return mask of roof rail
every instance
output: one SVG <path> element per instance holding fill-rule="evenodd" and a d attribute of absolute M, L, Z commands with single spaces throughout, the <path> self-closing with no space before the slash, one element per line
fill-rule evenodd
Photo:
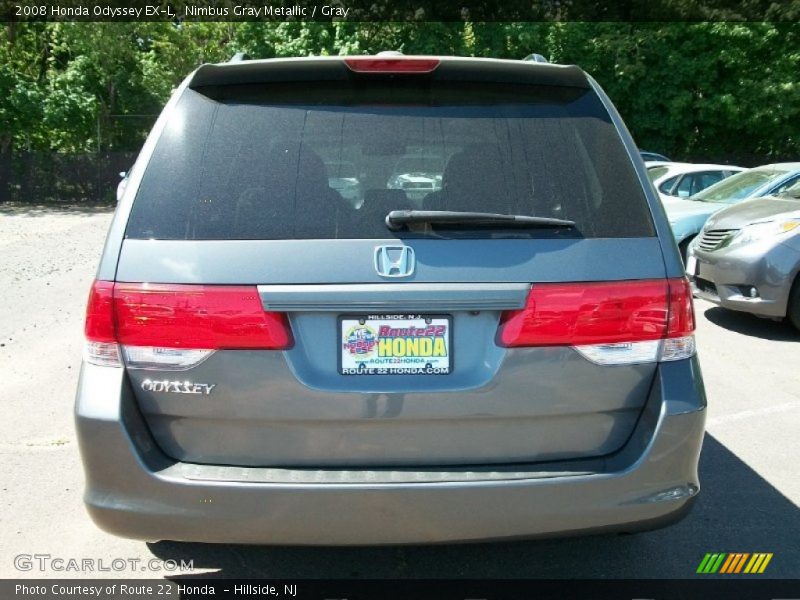
<path fill-rule="evenodd" d="M 543 55 L 537 53 L 533 53 L 528 55 L 521 60 L 526 61 L 541 63 L 550 63 Z"/>
<path fill-rule="evenodd" d="M 229 62 L 232 63 L 241 62 L 250 59 L 249 55 L 243 52 L 238 52 L 233 55 Z"/>

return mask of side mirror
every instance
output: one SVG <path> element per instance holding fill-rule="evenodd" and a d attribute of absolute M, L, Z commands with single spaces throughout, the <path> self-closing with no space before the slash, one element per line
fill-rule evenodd
<path fill-rule="evenodd" d="M 120 173 L 119 171 L 119 176 L 121 179 L 125 179 L 127 176 L 128 172 L 126 171 L 121 171 Z"/>

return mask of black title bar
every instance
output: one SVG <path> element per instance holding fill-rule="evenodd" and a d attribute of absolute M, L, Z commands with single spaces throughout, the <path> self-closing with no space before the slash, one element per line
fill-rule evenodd
<path fill-rule="evenodd" d="M 478 22 L 497 21 L 737 21 L 795 21 L 800 19 L 800 0 L 777 2 L 770 0 L 622 0 L 603 2 L 595 0 L 424 0 L 326 0 L 317 1 L 287 0 L 172 0 L 0 0 L 3 21 L 165 21 L 178 23 L 184 21 L 396 21 Z"/>
<path fill-rule="evenodd" d="M 642 600 L 749 600 L 800 599 L 800 580 L 774 580 L 732 575 L 728 577 L 711 576 L 707 579 L 677 580 L 294 580 L 235 580 L 176 577 L 171 580 L 0 580 L 0 597 L 7 599 L 36 598 L 42 600 L 86 600 L 92 598 L 138 600 L 197 600 L 204 598 L 311 600 Z"/>

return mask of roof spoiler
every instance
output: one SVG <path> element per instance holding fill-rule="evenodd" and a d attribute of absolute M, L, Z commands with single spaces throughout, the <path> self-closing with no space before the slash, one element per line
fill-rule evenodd
<path fill-rule="evenodd" d="M 277 58 L 265 60 L 247 60 L 229 61 L 223 64 L 203 64 L 193 73 L 187 85 L 191 89 L 197 89 L 204 86 L 280 82 L 343 81 L 348 81 L 352 72 L 345 63 L 346 59 L 356 60 L 355 56 L 349 57 L 329 57 Z M 436 72 L 436 78 L 442 80 L 502 83 L 564 86 L 588 89 L 589 85 L 585 73 L 576 66 L 555 65 L 533 60 L 499 60 L 457 57 L 408 57 L 409 61 L 427 58 L 441 60 Z M 400 57 L 384 55 L 387 60 L 404 60 Z"/>

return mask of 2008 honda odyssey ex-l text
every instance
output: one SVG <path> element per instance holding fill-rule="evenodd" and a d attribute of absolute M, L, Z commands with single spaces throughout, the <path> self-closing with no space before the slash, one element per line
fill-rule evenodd
<path fill-rule="evenodd" d="M 175 91 L 140 153 L 114 217 L 87 307 L 85 356 L 76 401 L 77 428 L 87 480 L 85 500 L 94 522 L 109 532 L 138 539 L 281 544 L 369 544 L 446 542 L 658 527 L 685 515 L 699 489 L 697 466 L 704 428 L 705 396 L 694 345 L 692 296 L 666 219 L 627 129 L 601 88 L 579 68 L 526 61 L 380 55 L 243 61 L 201 66 Z M 331 187 L 343 164 L 361 193 L 356 203 Z M 397 185 L 394 169 L 405 156 L 431 163 Z"/>

